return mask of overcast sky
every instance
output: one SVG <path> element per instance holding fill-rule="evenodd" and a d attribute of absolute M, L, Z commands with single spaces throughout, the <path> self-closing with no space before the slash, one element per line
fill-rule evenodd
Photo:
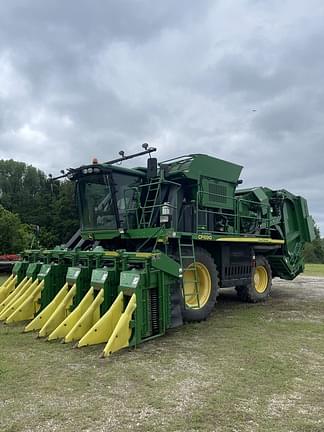
<path fill-rule="evenodd" d="M 89 163 L 94 155 L 102 162 L 114 157 L 120 149 L 130 152 L 138 149 L 143 141 L 157 146 L 159 159 L 195 152 L 207 153 L 243 165 L 244 185 L 285 188 L 308 199 L 310 210 L 324 232 L 324 0 L 162 0 L 69 1 L 49 0 L 11 0 L 0 2 L 0 158 L 11 158 L 29 163 L 49 173 L 57 174 L 62 168 Z"/>

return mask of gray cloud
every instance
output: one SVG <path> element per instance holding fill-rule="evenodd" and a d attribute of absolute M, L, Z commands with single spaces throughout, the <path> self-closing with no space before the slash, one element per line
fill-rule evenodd
<path fill-rule="evenodd" d="M 72 1 L 11 0 L 0 4 L 0 158 L 12 158 L 28 162 L 48 172 L 57 173 L 59 169 L 88 162 L 93 155 L 104 161 L 112 157 L 121 149 L 132 151 L 145 141 L 158 146 L 160 159 L 192 152 L 205 152 L 244 165 L 243 175 L 245 186 L 262 185 L 277 188 L 283 187 L 307 197 L 312 213 L 324 231 L 324 202 L 322 188 L 324 181 L 324 124 L 323 120 L 324 94 L 323 86 L 324 64 L 322 49 L 324 42 L 324 5 L 321 0 L 293 1 L 222 0 L 199 2 L 192 0 L 154 2 L 143 0 L 98 1 L 94 4 L 86 0 Z"/>

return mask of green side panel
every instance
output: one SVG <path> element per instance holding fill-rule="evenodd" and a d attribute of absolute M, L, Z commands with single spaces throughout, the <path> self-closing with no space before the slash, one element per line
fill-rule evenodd
<path fill-rule="evenodd" d="M 147 277 L 148 275 L 145 269 L 138 270 L 134 269 L 133 270 L 121 272 L 119 291 L 123 291 L 125 298 L 130 298 L 135 292 L 136 296 L 136 309 L 134 313 L 133 327 L 134 329 L 130 342 L 130 346 L 138 345 L 145 339 L 149 338 L 153 333 L 151 315 L 152 308 L 150 298 L 150 288 L 157 288 L 156 273 Z"/>
<path fill-rule="evenodd" d="M 41 294 L 41 306 L 40 310 L 44 309 L 53 299 L 57 293 L 62 287 L 64 284 L 67 271 L 67 266 L 60 264 L 43 264 L 37 276 L 38 280 L 44 280 L 44 287 Z"/>
<path fill-rule="evenodd" d="M 306 227 L 306 234 L 305 238 L 307 238 L 306 242 L 311 242 L 316 238 L 315 231 L 314 221 L 312 217 L 311 216 L 307 216 L 305 219 Z"/>
<path fill-rule="evenodd" d="M 77 306 L 88 291 L 90 289 L 91 269 L 90 267 L 78 266 L 80 267 L 68 267 L 66 277 L 66 282 L 71 286 L 76 283 L 76 294 L 73 301 L 72 310 Z"/>
<path fill-rule="evenodd" d="M 287 249 L 288 253 L 293 253 L 297 243 L 304 243 L 310 241 L 315 238 L 314 226 L 308 212 L 307 203 L 305 199 L 301 197 L 296 197 L 291 194 L 286 192 L 287 196 L 284 200 L 283 205 L 284 230 Z"/>
<path fill-rule="evenodd" d="M 205 207 L 215 208 L 219 208 L 233 210 L 234 208 L 234 198 L 235 186 L 234 184 L 205 177 L 202 177 L 201 182 L 200 204 Z"/>
<path fill-rule="evenodd" d="M 299 224 L 301 231 L 303 241 L 307 242 L 311 242 L 315 239 L 315 235 L 314 222 L 312 218 L 309 214 L 307 203 L 306 199 L 302 197 L 296 197 L 295 200 L 296 205 L 298 213 L 299 223 Z"/>
<path fill-rule="evenodd" d="M 40 264 L 42 263 L 33 263 L 29 264 L 26 271 L 26 275 L 28 278 L 32 278 L 33 282 L 35 280 L 38 275 L 42 265 Z"/>
<path fill-rule="evenodd" d="M 164 165 L 168 165 L 168 172 L 167 177 L 186 177 L 186 178 L 198 181 L 201 176 L 204 176 L 236 184 L 242 170 L 242 166 L 203 154 L 191 154 L 177 161 L 163 164 Z"/>
<path fill-rule="evenodd" d="M 306 200 L 302 197 L 296 196 L 284 190 L 273 192 L 276 199 L 281 199 L 281 217 L 280 228 L 284 237 L 285 243 L 280 253 L 269 257 L 270 263 L 273 269 L 274 275 L 278 276 L 284 279 L 293 279 L 304 270 L 303 252 L 304 243 L 310 241 L 315 237 L 314 226 L 312 219 L 309 215 Z"/>
<path fill-rule="evenodd" d="M 132 322 L 133 333 L 130 341 L 130 345 L 136 345 L 146 340 L 160 336 L 171 326 L 171 288 L 179 274 L 179 264 L 162 253 L 160 258 L 155 259 L 155 255 L 148 254 L 140 259 L 134 256 L 134 262 L 128 253 L 127 261 L 128 265 L 136 264 L 136 267 L 129 270 L 122 271 L 120 274 L 120 284 L 118 290 L 124 292 L 125 306 L 130 297 L 136 293 L 136 308 Z M 139 261 L 142 261 L 143 266 L 138 269 Z"/>
<path fill-rule="evenodd" d="M 268 256 L 267 258 L 271 266 L 273 272 L 273 276 L 279 277 L 286 280 L 293 280 L 297 276 L 304 271 L 304 265 L 303 261 L 302 256 L 298 254 L 294 256 L 296 258 L 290 258 L 284 255 L 278 255 Z"/>
<path fill-rule="evenodd" d="M 159 270 L 163 271 L 163 272 L 175 277 L 179 277 L 180 268 L 180 264 L 178 262 L 171 258 L 167 255 L 161 252 L 155 259 L 152 259 L 152 267 Z"/>
<path fill-rule="evenodd" d="M 27 268 L 29 263 L 26 261 L 19 261 L 15 263 L 12 270 L 12 274 L 16 276 L 17 276 L 17 281 L 16 285 L 17 285 L 22 281 L 26 274 Z"/>

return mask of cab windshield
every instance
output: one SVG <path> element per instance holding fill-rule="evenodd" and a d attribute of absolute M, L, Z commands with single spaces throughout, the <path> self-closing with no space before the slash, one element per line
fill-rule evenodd
<path fill-rule="evenodd" d="M 89 175 L 79 179 L 77 188 L 78 192 L 78 199 L 81 215 L 81 225 L 83 229 L 112 230 L 125 226 L 127 214 L 126 210 L 137 208 L 136 207 L 135 197 L 136 198 L 135 188 L 140 182 L 138 177 L 122 173 L 114 172 L 110 174 L 103 174 Z"/>

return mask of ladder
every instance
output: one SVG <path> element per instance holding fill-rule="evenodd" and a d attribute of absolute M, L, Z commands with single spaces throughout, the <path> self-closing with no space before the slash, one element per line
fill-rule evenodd
<path fill-rule="evenodd" d="M 159 178 L 153 178 L 147 186 L 147 191 L 144 203 L 142 210 L 140 221 L 140 228 L 147 228 L 151 226 L 153 219 L 154 213 L 158 206 L 158 198 L 160 194 L 161 187 L 161 183 Z"/>
<path fill-rule="evenodd" d="M 189 283 L 187 282 L 188 285 L 193 285 L 193 289 L 186 292 L 184 285 L 183 276 L 182 277 L 182 283 L 183 297 L 185 301 L 185 307 L 193 309 L 200 308 L 199 284 L 200 284 L 196 265 L 194 244 L 193 240 L 191 236 L 183 236 L 178 239 L 178 244 L 180 263 L 182 270 L 182 276 L 185 272 L 192 272 L 192 278 Z M 187 299 L 191 301 L 194 296 L 196 299 L 196 303 L 192 305 L 188 305 Z"/>

